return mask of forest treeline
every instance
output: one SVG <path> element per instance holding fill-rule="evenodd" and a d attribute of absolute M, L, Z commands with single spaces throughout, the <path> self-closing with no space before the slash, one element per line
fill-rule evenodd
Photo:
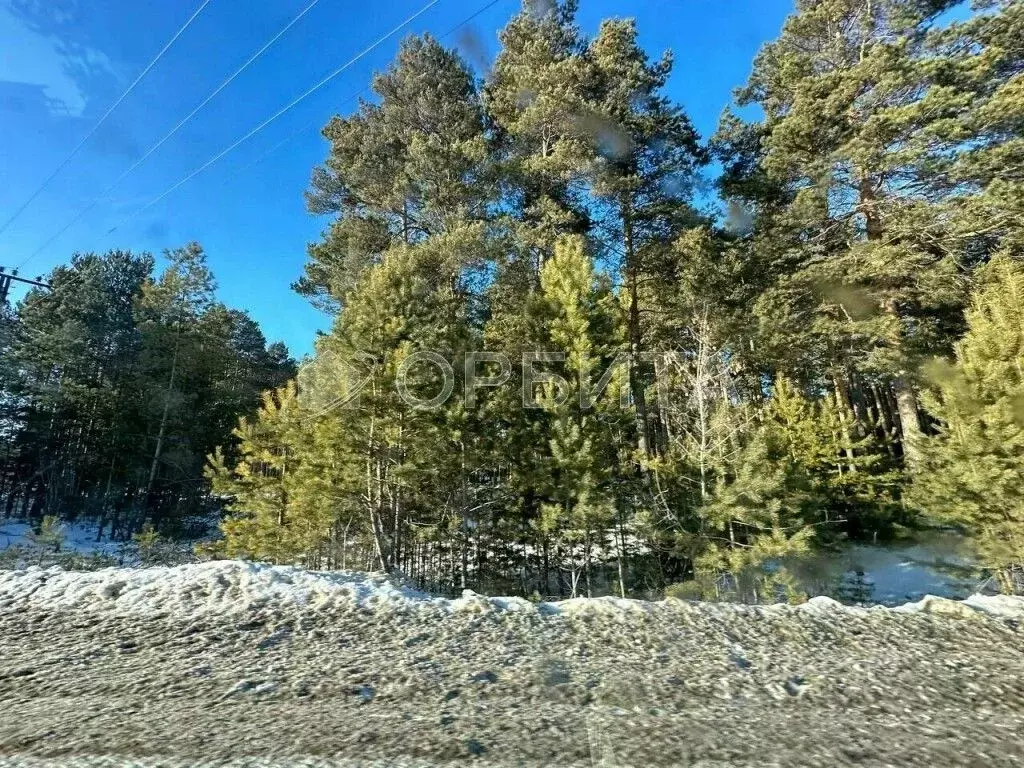
<path fill-rule="evenodd" d="M 89 520 L 98 523 L 97 535 L 129 541 L 146 523 L 170 535 L 204 530 L 203 518 L 220 510 L 204 476 L 206 457 L 219 445 L 229 444 L 239 416 L 256 411 L 261 392 L 281 385 L 295 374 L 295 366 L 283 344 L 268 344 L 256 323 L 243 312 L 226 307 L 214 298 L 215 283 L 200 245 L 192 244 L 165 254 L 165 267 L 157 274 L 153 256 L 120 251 L 79 255 L 49 275 L 50 290 L 34 290 L 15 308 L 3 307 L 0 341 L 3 362 L 0 377 L 0 517 L 34 520 Z"/>
<path fill-rule="evenodd" d="M 609 19 L 589 38 L 575 24 L 576 3 L 527 3 L 500 33 L 501 50 L 484 78 L 430 36 L 412 37 L 372 84 L 377 98 L 324 127 L 330 153 L 313 175 L 308 206 L 331 219 L 296 288 L 336 317 L 295 382 L 266 395 L 260 413 L 240 426 L 241 460 L 216 455 L 210 470 L 215 490 L 233 502 L 220 552 L 320 567 L 372 567 L 399 572 L 432 587 L 512 590 L 528 594 L 633 593 L 684 580 L 693 595 L 743 588 L 774 598 L 790 588 L 786 560 L 845 537 L 876 537 L 925 519 L 956 524 L 975 535 L 991 573 L 1010 589 L 1024 561 L 1024 417 L 1021 247 L 1024 242 L 1024 6 L 1019 2 L 952 3 L 941 0 L 800 0 L 777 39 L 763 47 L 714 136 L 699 137 L 682 107 L 664 95 L 673 57 L 650 58 L 631 20 Z M 525 353 L 562 381 L 536 385 L 523 407 L 519 362 L 506 369 L 496 358 L 520 361 Z M 505 378 L 506 385 L 466 389 L 465 376 Z M 717 213 L 704 180 L 714 176 L 724 213 Z M 422 408 L 443 389 L 447 373 L 456 395 Z M 606 396 L 583 408 L 578 393 L 603 389 Z"/>
<path fill-rule="evenodd" d="M 630 19 L 609 19 L 590 37 L 577 26 L 575 1 L 527 2 L 500 33 L 500 50 L 485 74 L 428 35 L 407 38 L 391 65 L 373 79 L 374 99 L 326 124 L 327 158 L 313 173 L 308 208 L 329 222 L 295 288 L 335 318 L 295 377 L 268 392 L 206 466 L 213 493 L 230 510 L 213 553 L 322 567 L 374 568 L 403 573 L 423 586 L 549 594 L 641 593 L 681 581 L 694 596 L 741 589 L 771 600 L 793 589 L 786 562 L 848 537 L 877 537 L 925 521 L 957 525 L 973 536 L 990 573 L 1007 590 L 1021 583 L 1024 536 L 1024 2 L 1004 0 L 799 0 L 776 40 L 764 45 L 713 136 L 699 137 L 682 106 L 665 95 L 673 56 L 648 56 Z M 523 355 L 544 373 L 523 399 Z"/>

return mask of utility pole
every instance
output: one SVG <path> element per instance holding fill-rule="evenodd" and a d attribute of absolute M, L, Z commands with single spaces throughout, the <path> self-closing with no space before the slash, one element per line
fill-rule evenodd
<path fill-rule="evenodd" d="M 4 267 L 0 265 L 0 305 L 5 304 L 8 299 L 10 288 L 13 282 L 17 282 L 36 287 L 51 289 L 51 285 L 42 281 L 41 277 L 34 280 L 20 277 L 18 275 L 18 270 L 14 269 L 9 274 Z"/>

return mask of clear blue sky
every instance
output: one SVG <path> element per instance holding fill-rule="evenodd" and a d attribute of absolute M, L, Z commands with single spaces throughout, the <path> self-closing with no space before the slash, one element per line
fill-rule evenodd
<path fill-rule="evenodd" d="M 155 252 L 197 239 L 206 248 L 225 303 L 249 310 L 271 340 L 283 339 L 297 356 L 310 351 L 315 332 L 329 323 L 288 287 L 301 273 L 307 243 L 316 239 L 328 222 L 306 213 L 303 196 L 312 167 L 324 158 L 326 147 L 317 130 L 334 113 L 348 113 L 373 72 L 387 66 L 402 35 L 396 36 L 236 151 L 111 235 L 107 230 L 239 138 L 421 7 L 427 0 L 323 0 L 260 59 L 86 217 L 22 269 L 22 275 L 37 275 L 68 259 L 74 251 L 101 251 L 114 247 Z M 199 4 L 199 0 L 0 0 L 0 224 L 4 221 L 71 150 Z M 37 249 L 303 8 L 310 0 L 214 0 L 68 167 L 0 239 L 0 265 L 13 266 Z M 793 0 L 581 0 L 580 23 L 592 35 L 603 17 L 635 16 L 643 43 L 653 56 L 671 48 L 677 61 L 669 92 L 687 110 L 704 137 L 711 133 L 734 88 L 744 82 L 759 45 L 776 36 Z M 410 26 L 409 31 L 443 34 L 485 4 L 485 0 L 442 0 Z M 502 0 L 472 22 L 473 36 L 493 56 L 498 31 L 519 6 L 519 0 Z M 265 154 L 297 130 L 293 140 Z M 445 40 L 455 45 L 463 34 Z"/>

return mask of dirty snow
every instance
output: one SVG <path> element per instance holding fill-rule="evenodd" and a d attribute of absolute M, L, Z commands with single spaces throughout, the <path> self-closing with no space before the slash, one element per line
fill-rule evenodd
<path fill-rule="evenodd" d="M 517 598 L 490 598 L 468 593 L 454 600 L 436 598 L 366 573 L 322 573 L 236 562 L 216 562 L 175 567 L 78 573 L 31 568 L 0 575 L 0 766 L 249 766 L 450 765 L 472 759 L 478 765 L 558 766 L 967 765 L 1024 765 L 1024 599 L 978 595 L 962 602 L 930 597 L 898 608 L 848 607 L 822 597 L 801 606 L 749 606 L 598 598 L 535 605 Z"/>
<path fill-rule="evenodd" d="M 316 572 L 288 566 L 275 566 L 239 561 L 218 561 L 167 567 L 141 568 L 109 568 L 86 572 L 66 571 L 58 567 L 0 571 L 0 610 L 31 605 L 47 609 L 80 609 L 135 613 L 197 615 L 209 612 L 221 615 L 245 613 L 264 607 L 314 609 L 342 605 L 367 609 L 412 610 L 428 606 L 447 611 L 483 612 L 500 611 L 622 616 L 628 620 L 631 615 L 656 610 L 660 603 L 611 597 L 581 598 L 535 604 L 518 597 L 484 597 L 467 589 L 459 599 L 438 598 L 404 586 L 395 585 L 382 575 L 359 572 Z M 1024 619 L 1024 597 L 975 595 L 962 602 L 933 596 L 892 609 L 881 606 L 849 607 L 827 597 L 816 597 L 799 606 L 741 606 L 729 604 L 707 605 L 704 610 L 735 612 L 850 612 L 876 611 L 970 613 L 979 612 L 1012 619 Z"/>

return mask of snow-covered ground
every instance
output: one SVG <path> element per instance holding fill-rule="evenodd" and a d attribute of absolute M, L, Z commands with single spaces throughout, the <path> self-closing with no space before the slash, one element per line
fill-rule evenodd
<path fill-rule="evenodd" d="M 187 618 L 209 613 L 221 616 L 244 614 L 266 607 L 321 610 L 341 607 L 369 610 L 413 611 L 424 609 L 451 612 L 523 612 L 541 615 L 597 613 L 626 616 L 657 611 L 664 603 L 606 597 L 581 598 L 535 604 L 520 597 L 485 597 L 468 590 L 458 599 L 440 598 L 393 583 L 383 575 L 358 572 L 324 572 L 238 561 L 217 561 L 169 567 L 141 568 L 109 568 L 87 572 L 65 571 L 59 568 L 0 571 L 0 610 L 30 606 L 51 610 L 76 609 L 133 614 L 174 614 Z M 855 614 L 892 610 L 903 612 L 983 613 L 1009 619 L 1024 619 L 1024 598 L 975 594 L 962 602 L 931 596 L 892 609 L 881 606 L 862 607 L 846 606 L 826 597 L 816 597 L 802 605 L 744 606 L 705 604 L 704 610 L 750 613 L 807 612 L 837 611 Z"/>
<path fill-rule="evenodd" d="M 808 594 L 838 596 L 845 602 L 860 602 L 892 605 L 918 600 L 929 594 L 949 598 L 963 599 L 981 587 L 965 537 L 944 531 L 918 532 L 912 540 L 875 545 L 856 543 L 836 551 L 828 550 L 786 565 L 795 575 L 800 588 Z M 107 537 L 97 541 L 97 527 L 91 522 L 62 522 L 57 529 L 61 538 L 58 552 L 52 545 L 41 546 L 32 533 L 32 524 L 23 521 L 1 520 L 0 525 L 0 567 L 23 567 L 35 564 L 55 564 L 75 568 L 109 565 L 136 566 L 140 564 L 135 548 Z M 165 563 L 186 562 L 195 541 L 172 542 L 163 540 L 165 556 L 156 561 Z M 212 520 L 207 524 L 212 535 L 217 523 Z M 616 588 L 609 582 L 604 589 L 612 591 Z"/>
<path fill-rule="evenodd" d="M 836 550 L 824 550 L 789 564 L 801 588 L 809 594 L 841 594 L 844 601 L 859 601 L 893 605 L 919 599 L 929 594 L 950 598 L 963 599 L 982 587 L 977 560 L 966 537 L 951 531 L 937 530 L 916 531 L 911 538 L 876 544 L 855 542 Z"/>
<path fill-rule="evenodd" d="M 0 573 L 0 766 L 142 766 L 447 765 L 472 760 L 481 765 L 549 766 L 766 765 L 1024 765 L 1024 599 L 978 596 L 962 602 L 930 598 L 898 608 L 851 608 L 820 598 L 801 606 L 750 607 L 737 605 L 583 599 L 536 605 L 517 598 L 486 598 L 470 593 L 453 600 L 432 597 L 365 573 L 321 573 L 235 562 L 217 562 L 166 568 L 110 569 L 86 573 L 33 569 Z"/>
<path fill-rule="evenodd" d="M 160 537 L 144 545 L 134 539 L 126 541 L 111 539 L 108 530 L 102 537 L 96 524 L 90 521 L 60 522 L 37 532 L 30 522 L 2 518 L 0 522 L 0 570 L 41 566 L 56 566 L 74 570 L 93 570 L 109 566 L 134 567 L 159 564 L 166 565 L 196 561 L 193 549 L 198 539 L 185 540 Z M 198 530 L 205 522 L 207 529 L 213 529 L 214 521 L 199 521 Z M 208 535 L 198 540 L 209 540 Z"/>
<path fill-rule="evenodd" d="M 117 556 L 121 544 L 107 538 L 97 541 L 97 529 L 95 525 L 77 522 L 73 523 L 64 522 L 59 525 L 58 530 L 61 536 L 61 549 L 85 555 L 99 554 Z M 37 545 L 32 536 L 33 527 L 29 522 L 4 520 L 0 522 L 0 550 L 12 547 L 33 547 Z"/>

